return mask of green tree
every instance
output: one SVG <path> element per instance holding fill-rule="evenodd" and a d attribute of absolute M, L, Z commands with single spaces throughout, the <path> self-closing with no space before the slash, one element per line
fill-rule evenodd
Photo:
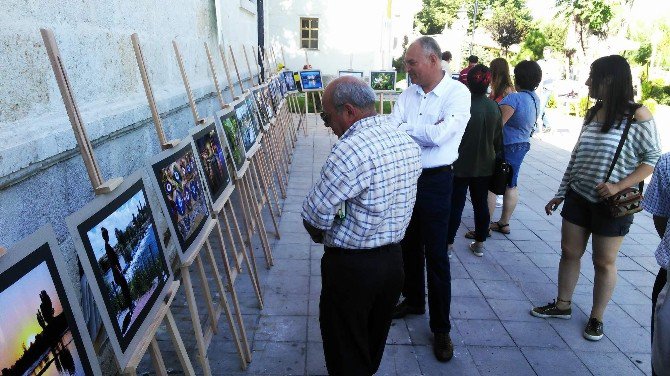
<path fill-rule="evenodd" d="M 585 54 L 588 48 L 587 43 L 588 37 L 592 35 L 600 38 L 604 38 L 608 35 L 610 27 L 610 23 L 613 19 L 618 6 L 629 1 L 613 0 L 556 0 L 556 5 L 559 9 L 567 18 L 573 22 L 580 46 L 581 50 Z"/>
<path fill-rule="evenodd" d="M 566 54 L 565 44 L 567 32 L 567 27 L 556 22 L 549 23 L 539 23 L 532 26 L 529 32 L 523 41 L 520 53 L 520 60 L 527 59 L 538 60 L 544 58 L 544 49 L 548 47 L 554 51 Z"/>
<path fill-rule="evenodd" d="M 515 3 L 511 2 L 495 8 L 491 19 L 485 22 L 485 28 L 491 33 L 493 40 L 497 42 L 502 48 L 504 56 L 507 56 L 509 47 L 515 44 L 519 44 L 530 31 L 532 18 L 528 9 L 524 7 L 520 9 L 516 8 Z"/>
<path fill-rule="evenodd" d="M 442 32 L 446 26 L 451 26 L 456 17 L 457 12 L 465 1 L 463 0 L 423 0 L 423 8 L 415 17 L 415 26 L 421 34 L 427 35 L 438 34 Z"/>

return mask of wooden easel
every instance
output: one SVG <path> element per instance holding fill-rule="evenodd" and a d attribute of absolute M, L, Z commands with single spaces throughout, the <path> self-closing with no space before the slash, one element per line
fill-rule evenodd
<path fill-rule="evenodd" d="M 94 190 L 97 195 L 110 193 L 122 183 L 122 178 L 113 179 L 103 184 L 100 179 L 101 175 L 99 168 L 95 160 L 94 152 L 87 135 L 74 96 L 53 32 L 49 29 L 40 29 L 41 33 L 64 103 L 87 169 Z M 131 356 L 127 364 L 119 364 L 119 367 L 125 375 L 136 375 L 139 362 L 149 347 L 152 360 L 157 374 L 166 376 L 167 373 L 156 338 L 157 327 L 166 319 L 166 325 L 179 360 L 185 374 L 190 375 L 195 375 L 194 371 L 173 317 L 169 309 L 179 285 L 179 281 L 172 281 L 171 285 L 163 299 L 161 306 L 153 318 L 146 318 L 151 322 L 143 340 Z"/>

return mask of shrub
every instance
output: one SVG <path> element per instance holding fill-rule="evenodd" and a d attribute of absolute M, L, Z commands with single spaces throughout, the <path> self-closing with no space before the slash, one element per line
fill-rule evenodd
<path fill-rule="evenodd" d="M 670 105 L 670 85 L 665 85 L 664 79 L 657 79 L 649 81 L 645 79 L 641 81 L 642 100 L 650 99 L 654 99 L 658 104 Z"/>
<path fill-rule="evenodd" d="M 556 98 L 554 94 L 550 94 L 550 95 L 547 102 L 547 108 L 557 108 L 557 103 Z"/>
<path fill-rule="evenodd" d="M 569 114 L 577 116 L 582 118 L 585 117 L 589 104 L 589 97 L 579 97 L 579 99 L 575 101 L 570 102 L 569 107 Z"/>

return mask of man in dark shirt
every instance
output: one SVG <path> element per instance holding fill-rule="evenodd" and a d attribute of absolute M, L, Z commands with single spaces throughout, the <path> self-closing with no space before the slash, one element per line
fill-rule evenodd
<path fill-rule="evenodd" d="M 459 81 L 466 85 L 467 87 L 467 77 L 468 73 L 478 62 L 478 57 L 474 55 L 470 55 L 468 59 L 469 65 L 460 72 Z"/>

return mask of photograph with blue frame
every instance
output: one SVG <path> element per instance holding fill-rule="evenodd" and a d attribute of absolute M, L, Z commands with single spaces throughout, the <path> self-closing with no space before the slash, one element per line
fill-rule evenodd
<path fill-rule="evenodd" d="M 167 208 L 170 220 L 176 232 L 177 238 L 182 252 L 186 252 L 200 232 L 210 214 L 204 194 L 203 185 L 196 164 L 193 148 L 190 143 L 188 145 L 166 157 L 152 166 L 157 181 L 160 188 L 161 196 Z"/>
<path fill-rule="evenodd" d="M 139 180 L 98 212 L 76 227 L 91 265 L 99 288 L 102 293 L 104 302 L 122 351 L 126 349 L 149 312 L 152 308 L 168 278 L 169 274 L 158 233 L 142 180 Z"/>
<path fill-rule="evenodd" d="M 300 71 L 300 75 L 301 83 L 303 91 L 323 90 L 323 84 L 320 70 L 308 70 L 306 71 Z"/>
<path fill-rule="evenodd" d="M 61 252 L 57 249 L 52 250 L 47 241 L 37 248 L 28 250 L 28 255 L 7 268 L 0 261 L 0 349 L 0 375 L 74 375 L 81 376 L 93 374 L 90 361 L 82 342 L 82 336 L 89 336 L 88 332 L 80 333 L 78 328 L 61 278 L 69 278 L 69 275 L 60 275 L 52 252 Z"/>
<path fill-rule="evenodd" d="M 246 98 L 235 106 L 235 112 L 239 127 L 245 152 L 245 153 L 249 151 L 256 141 L 259 131 L 254 123 L 255 114 L 253 109 L 249 105 L 250 96 L 247 96 Z"/>
<path fill-rule="evenodd" d="M 286 71 L 282 72 L 282 77 L 286 85 L 286 88 L 289 93 L 294 92 L 298 90 L 297 87 L 294 77 L 294 73 L 291 71 Z"/>
<path fill-rule="evenodd" d="M 339 78 L 340 77 L 347 76 L 353 76 L 359 78 L 363 78 L 363 71 L 344 70 L 340 70 L 338 73 Z"/>
<path fill-rule="evenodd" d="M 218 132 L 214 123 L 212 123 L 193 135 L 193 138 L 201 164 L 205 179 L 212 203 L 216 202 L 219 197 L 224 191 L 231 181 L 224 150 L 221 144 Z"/>

